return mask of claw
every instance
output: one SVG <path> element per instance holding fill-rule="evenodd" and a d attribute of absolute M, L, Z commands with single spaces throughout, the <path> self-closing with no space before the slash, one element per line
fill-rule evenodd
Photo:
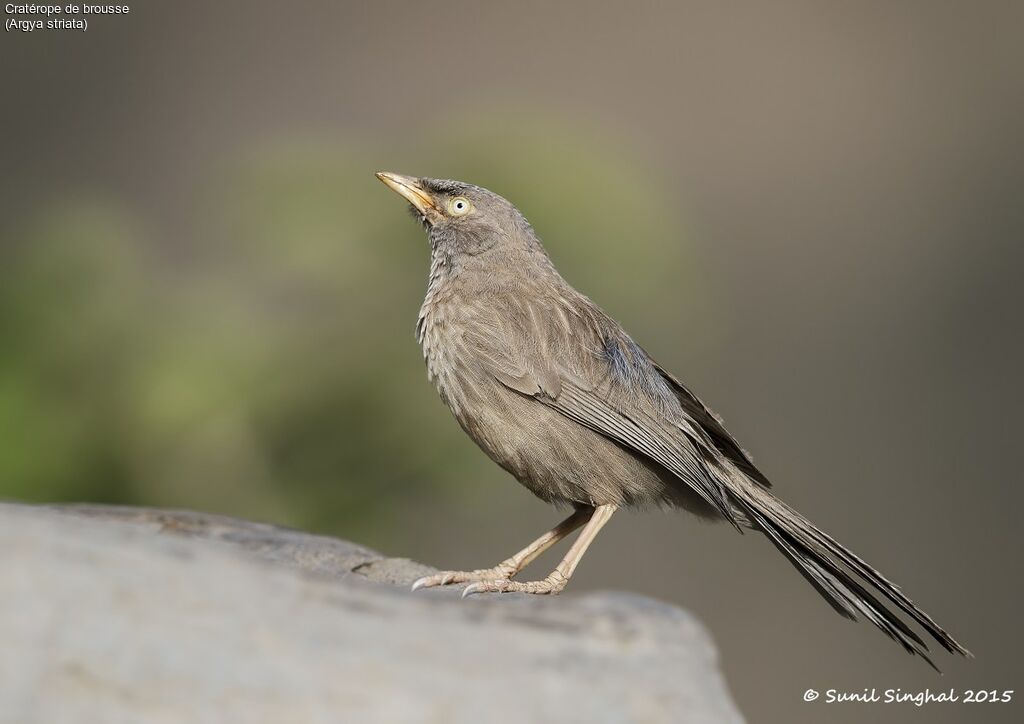
<path fill-rule="evenodd" d="M 483 592 L 484 588 L 480 583 L 471 583 L 462 591 L 461 597 L 464 599 L 476 593 Z"/>
<path fill-rule="evenodd" d="M 472 583 L 463 590 L 462 595 L 463 599 L 474 594 L 488 592 L 495 592 L 500 593 L 505 592 L 511 589 L 513 584 L 510 580 L 504 579 L 498 580 L 486 580 Z"/>
<path fill-rule="evenodd" d="M 416 580 L 412 585 L 411 591 L 415 591 L 421 588 L 439 586 L 445 586 L 454 581 L 458 575 L 454 572 L 446 572 L 443 574 L 435 574 L 430 576 L 426 576 Z"/>
<path fill-rule="evenodd" d="M 477 593 L 485 593 L 489 591 L 494 591 L 501 590 L 495 587 L 495 581 L 478 581 L 474 584 L 471 584 L 462 590 L 462 598 L 467 598 Z"/>

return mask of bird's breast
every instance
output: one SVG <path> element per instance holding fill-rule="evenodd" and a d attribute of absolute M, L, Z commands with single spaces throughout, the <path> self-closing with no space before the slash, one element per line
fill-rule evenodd
<path fill-rule="evenodd" d="M 473 392 L 474 384 L 471 377 L 472 355 L 464 343 L 465 325 L 464 310 L 453 295 L 443 289 L 429 290 L 419 314 L 417 325 L 417 337 L 422 349 L 429 379 L 435 386 L 442 399 L 458 417 L 464 414 L 467 396 Z"/>

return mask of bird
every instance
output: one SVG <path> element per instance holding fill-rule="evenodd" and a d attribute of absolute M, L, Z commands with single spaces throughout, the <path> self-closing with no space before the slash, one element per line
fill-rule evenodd
<path fill-rule="evenodd" d="M 415 326 L 429 378 L 465 433 L 496 463 L 542 500 L 573 510 L 567 518 L 514 555 L 492 567 L 466 571 L 445 571 L 418 579 L 412 590 L 467 582 L 462 596 L 484 593 L 556 594 L 562 591 L 597 534 L 619 508 L 679 508 L 699 516 L 763 534 L 841 616 L 869 621 L 913 655 L 919 655 L 935 669 L 927 644 L 910 621 L 952 654 L 972 655 L 888 579 L 778 497 L 771 484 L 712 409 L 644 350 L 618 323 L 560 276 L 531 224 L 510 201 L 484 188 L 464 182 L 377 172 L 376 177 L 408 202 L 410 211 L 426 230 L 431 250 L 427 289 Z M 556 568 L 541 580 L 521 581 L 514 578 L 542 553 L 581 527 L 580 533 Z"/>

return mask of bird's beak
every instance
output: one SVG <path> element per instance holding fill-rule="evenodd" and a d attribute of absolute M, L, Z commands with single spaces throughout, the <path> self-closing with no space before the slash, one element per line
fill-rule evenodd
<path fill-rule="evenodd" d="M 441 215 L 431 194 L 426 191 L 416 178 L 388 172 L 377 172 L 376 177 L 394 191 L 406 199 L 424 218 L 433 223 L 439 219 Z"/>

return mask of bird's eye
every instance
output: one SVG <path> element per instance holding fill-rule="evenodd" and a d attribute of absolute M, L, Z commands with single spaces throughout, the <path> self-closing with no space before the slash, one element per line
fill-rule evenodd
<path fill-rule="evenodd" d="M 474 209 L 471 203 L 466 197 L 453 197 L 448 203 L 448 209 L 450 214 L 457 217 L 464 216 L 471 212 Z"/>

